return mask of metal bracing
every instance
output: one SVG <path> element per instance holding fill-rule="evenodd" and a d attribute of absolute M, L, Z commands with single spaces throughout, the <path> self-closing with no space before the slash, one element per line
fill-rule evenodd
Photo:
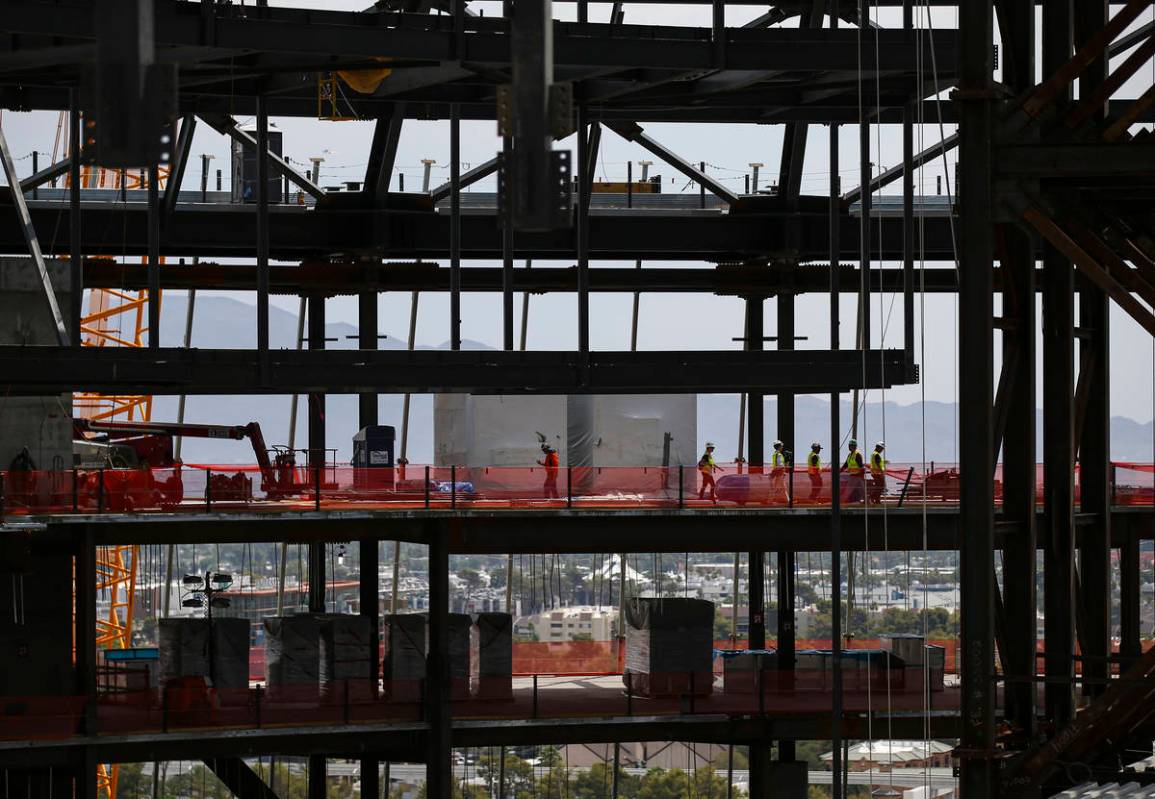
<path fill-rule="evenodd" d="M 372 197 L 375 205 L 379 206 L 383 204 L 388 192 L 404 120 L 405 103 L 395 103 L 388 114 L 378 117 L 375 124 L 364 181 L 364 191 Z"/>
<path fill-rule="evenodd" d="M 499 159 L 493 158 L 474 167 L 461 174 L 459 181 L 460 188 L 465 188 L 497 172 L 500 165 Z M 430 196 L 435 203 L 449 198 L 452 190 L 452 181 L 448 181 L 430 191 Z"/>
<path fill-rule="evenodd" d="M 318 200 L 325 196 L 325 192 L 306 177 L 295 170 L 281 157 L 266 149 L 268 164 L 275 172 Z M 218 114 L 202 113 L 198 115 L 213 129 L 249 147 L 257 148 L 256 139 L 246 131 L 241 130 L 236 120 L 227 114 Z"/>
<path fill-rule="evenodd" d="M 191 149 L 196 127 L 196 115 L 188 114 L 183 117 L 180 126 L 169 174 L 165 186 L 162 204 L 165 218 L 176 209 L 177 200 L 191 153 Z"/>
<path fill-rule="evenodd" d="M 705 187 L 710 192 L 731 205 L 739 200 L 738 196 L 721 184 L 710 177 L 646 134 L 637 123 L 607 122 L 606 126 L 623 138 L 637 144 L 690 179 Z"/>
<path fill-rule="evenodd" d="M 47 309 L 52 319 L 59 343 L 63 346 L 70 344 L 70 339 L 47 268 L 20 184 L 5 135 L 0 128 L 0 162 L 16 209 L 26 246 L 33 260 L 42 286 Z M 73 320 L 73 328 L 77 327 L 76 320 Z"/>

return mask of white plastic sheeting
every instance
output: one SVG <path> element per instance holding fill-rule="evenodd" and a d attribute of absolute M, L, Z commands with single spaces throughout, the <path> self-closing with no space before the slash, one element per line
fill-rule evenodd
<path fill-rule="evenodd" d="M 697 462 L 697 396 L 693 395 L 487 396 L 459 395 L 437 395 L 434 409 L 435 466 L 531 466 L 541 459 L 541 437 L 557 449 L 562 465 L 592 467 L 690 465 Z"/>

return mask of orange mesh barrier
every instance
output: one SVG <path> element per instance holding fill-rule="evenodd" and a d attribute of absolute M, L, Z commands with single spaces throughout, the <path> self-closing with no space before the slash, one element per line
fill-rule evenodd
<path fill-rule="evenodd" d="M 217 512 L 266 510 L 468 508 L 669 508 L 708 509 L 716 506 L 777 508 L 796 507 L 829 507 L 835 485 L 829 467 L 812 474 L 803 466 L 790 469 L 751 468 L 741 464 L 721 464 L 711 488 L 696 467 L 604 467 L 560 468 L 554 474 L 542 467 L 431 467 L 359 468 L 331 465 L 320 468 L 288 467 L 265 474 L 255 465 L 199 464 L 162 469 L 93 469 L 0 472 L 0 515 L 83 513 L 133 513 L 213 510 Z M 884 474 L 839 475 L 839 492 L 844 507 L 863 505 L 894 508 L 922 503 L 954 504 L 959 497 L 959 474 L 956 464 L 929 463 L 927 469 L 891 462 Z M 1116 505 L 1155 505 L 1155 466 L 1121 461 L 1112 465 L 1112 495 Z M 994 480 L 996 502 L 1002 502 L 1002 468 L 997 468 Z M 1037 498 L 1042 502 L 1042 466 L 1036 476 Z M 1076 498 L 1078 502 L 1078 472 L 1076 468 Z"/>

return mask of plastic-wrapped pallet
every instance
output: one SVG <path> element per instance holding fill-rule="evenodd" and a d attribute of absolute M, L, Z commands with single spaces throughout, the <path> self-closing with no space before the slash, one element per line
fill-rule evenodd
<path fill-rule="evenodd" d="M 249 657 L 251 640 L 250 623 L 247 619 L 235 618 L 215 618 L 212 623 L 213 655 L 213 673 L 214 687 L 221 691 L 231 692 L 239 700 L 249 687 Z"/>
<path fill-rule="evenodd" d="M 797 690 L 816 691 L 824 691 L 828 689 L 830 658 L 829 651 L 824 652 L 820 650 L 803 650 L 796 653 L 795 682 Z"/>
<path fill-rule="evenodd" d="M 935 645 L 928 645 L 924 647 L 926 662 L 929 666 L 930 690 L 938 692 L 945 690 L 944 676 L 945 670 L 946 651 L 944 647 Z"/>
<path fill-rule="evenodd" d="M 205 619 L 160 619 L 158 624 L 159 668 L 159 683 L 163 685 L 187 677 L 208 677 L 208 625 Z"/>
<path fill-rule="evenodd" d="M 375 694 L 375 672 L 371 647 L 372 621 L 366 616 L 343 614 L 327 614 L 319 617 L 319 679 L 322 696 L 331 699 L 340 700 L 347 695 L 352 699 L 362 701 L 373 698 Z"/>
<path fill-rule="evenodd" d="M 486 699 L 509 699 L 512 695 L 512 616 L 507 613 L 478 613 L 471 637 L 471 688 L 474 696 Z"/>
<path fill-rule="evenodd" d="M 191 681 L 199 681 L 200 688 L 211 687 L 216 690 L 217 702 L 246 701 L 250 637 L 248 620 L 234 618 L 219 618 L 212 621 L 212 669 L 209 664 L 209 622 L 205 619 L 163 619 L 158 621 L 159 668 L 158 683 L 170 690 L 182 684 L 186 691 L 193 690 Z"/>
<path fill-rule="evenodd" d="M 419 701 L 422 695 L 422 686 L 426 672 L 426 617 L 422 614 L 394 614 L 384 616 L 384 650 L 383 675 L 386 694 L 391 701 Z"/>
<path fill-rule="evenodd" d="M 623 680 L 632 693 L 643 696 L 709 695 L 712 691 L 712 638 L 714 618 L 714 604 L 705 600 L 682 598 L 637 598 L 626 604 L 626 654 Z"/>
<path fill-rule="evenodd" d="M 320 660 L 319 649 L 319 636 L 320 620 L 317 614 L 300 614 L 289 616 L 277 617 L 264 620 L 266 643 L 266 683 L 271 696 L 283 699 L 315 700 L 319 683 Z"/>
<path fill-rule="evenodd" d="M 448 652 L 450 675 L 450 694 L 452 700 L 464 700 L 469 698 L 470 669 L 470 636 L 472 625 L 472 617 L 468 614 L 449 613 L 447 618 L 449 643 Z"/>
<path fill-rule="evenodd" d="M 777 674 L 778 664 L 777 652 L 773 649 L 764 650 L 725 650 L 720 653 L 723 667 L 723 693 L 728 694 L 756 694 L 759 686 L 765 691 L 773 691 L 777 685 L 775 678 Z"/>

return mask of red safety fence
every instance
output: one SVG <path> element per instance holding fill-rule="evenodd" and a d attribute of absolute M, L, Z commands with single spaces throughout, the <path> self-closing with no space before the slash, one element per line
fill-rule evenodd
<path fill-rule="evenodd" d="M 82 696 L 40 697 L 6 697 L 0 709 L 0 740 L 61 740 L 82 734 L 113 735 L 220 729 L 276 729 L 351 724 L 416 722 L 424 719 L 426 688 L 423 680 L 371 682 L 351 680 L 334 683 L 229 689 L 210 689 L 203 678 L 172 679 L 163 687 L 98 694 L 93 702 Z M 706 671 L 590 676 L 547 676 L 488 678 L 484 684 L 462 680 L 448 686 L 453 718 L 514 720 L 671 715 L 826 714 L 832 709 L 831 672 L 824 668 L 783 673 L 761 663 L 720 676 Z M 958 710 L 959 691 L 932 673 L 930 685 L 922 667 L 843 667 L 843 705 L 845 713 Z"/>
<path fill-rule="evenodd" d="M 777 469 L 724 463 L 710 476 L 693 466 L 645 467 L 471 467 L 400 466 L 393 468 L 366 468 L 331 465 L 314 468 L 296 467 L 264 471 L 253 465 L 198 465 L 161 469 L 79 469 L 63 471 L 0 471 L 0 515 L 41 515 L 74 513 L 245 512 L 355 508 L 372 509 L 680 508 L 693 510 L 717 507 L 796 508 L 829 507 L 836 481 L 829 467 L 813 472 L 803 467 Z M 932 463 L 927 466 L 890 463 L 884 473 L 838 474 L 839 494 L 843 507 L 901 508 L 924 502 L 947 506 L 959 500 L 959 472 L 956 464 Z M 1155 505 L 1155 466 L 1121 461 L 1111 465 L 1113 503 L 1117 505 Z M 1002 500 L 1002 466 L 993 475 L 996 503 Z M 1036 475 L 1037 499 L 1042 503 L 1043 475 L 1041 465 Z M 1078 472 L 1076 468 L 1076 498 L 1078 502 Z"/>

